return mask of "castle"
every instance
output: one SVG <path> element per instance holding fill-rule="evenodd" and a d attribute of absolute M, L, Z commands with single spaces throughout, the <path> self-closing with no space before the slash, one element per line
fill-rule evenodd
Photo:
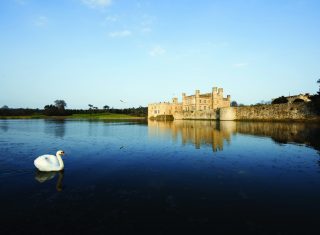
<path fill-rule="evenodd" d="M 230 107 L 230 102 L 231 98 L 229 94 L 225 99 L 223 96 L 223 88 L 213 87 L 211 93 L 200 94 L 200 90 L 196 90 L 194 95 L 187 96 L 186 93 L 182 93 L 182 102 L 180 103 L 178 102 L 178 98 L 173 98 L 171 103 L 167 102 L 153 103 L 148 105 L 148 118 L 156 118 L 159 116 L 165 116 L 170 115 L 174 116 L 179 113 L 188 112 L 192 113 L 196 111 L 209 111 L 216 110 L 220 108 Z"/>

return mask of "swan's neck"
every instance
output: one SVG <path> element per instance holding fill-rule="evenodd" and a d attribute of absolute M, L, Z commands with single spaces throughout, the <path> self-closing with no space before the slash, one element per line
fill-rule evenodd
<path fill-rule="evenodd" d="M 62 170 L 64 168 L 64 164 L 62 159 L 60 155 L 56 155 L 57 158 L 59 163 L 59 170 Z"/>

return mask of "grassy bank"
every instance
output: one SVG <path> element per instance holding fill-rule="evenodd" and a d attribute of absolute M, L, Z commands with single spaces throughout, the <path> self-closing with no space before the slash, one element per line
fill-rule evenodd
<path fill-rule="evenodd" d="M 144 117 L 140 117 L 123 114 L 105 113 L 97 113 L 95 114 L 75 114 L 67 116 L 48 116 L 36 114 L 35 115 L 17 116 L 0 116 L 0 119 L 97 119 L 101 120 L 110 119 L 144 119 Z"/>

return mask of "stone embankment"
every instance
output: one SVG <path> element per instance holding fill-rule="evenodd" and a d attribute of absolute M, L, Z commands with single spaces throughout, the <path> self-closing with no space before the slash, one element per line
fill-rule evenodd
<path fill-rule="evenodd" d="M 243 120 L 272 121 L 295 120 L 320 120 L 320 116 L 315 114 L 307 103 L 294 103 L 290 104 L 282 104 L 266 105 L 252 106 L 234 107 L 222 108 L 215 111 L 209 110 L 211 111 L 178 112 L 173 115 L 175 120 L 186 120 L 190 119 L 209 120 Z"/>

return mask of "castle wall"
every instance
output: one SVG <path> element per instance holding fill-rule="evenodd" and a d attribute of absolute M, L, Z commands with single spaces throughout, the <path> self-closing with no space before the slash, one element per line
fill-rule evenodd
<path fill-rule="evenodd" d="M 216 110 L 204 110 L 200 111 L 187 111 L 177 112 L 173 113 L 174 119 L 177 120 L 218 120 L 219 118 L 219 112 Z"/>
<path fill-rule="evenodd" d="M 232 120 L 232 117 L 234 118 L 233 120 L 303 120 L 308 119 L 317 118 L 317 115 L 312 112 L 312 111 L 306 103 L 294 103 L 290 104 L 279 104 L 269 105 L 253 106 L 235 107 L 225 108 L 220 110 L 220 120 Z"/>
<path fill-rule="evenodd" d="M 314 115 L 309 107 L 304 103 L 293 103 L 291 104 L 279 104 L 269 105 L 255 106 L 251 106 L 239 107 L 235 108 L 236 114 L 236 119 L 239 120 L 282 120 L 289 119 L 294 120 L 310 118 Z"/>
<path fill-rule="evenodd" d="M 181 112 L 182 110 L 182 104 L 178 102 L 176 98 L 173 98 L 173 102 L 172 103 L 166 102 L 157 103 L 149 104 L 148 107 L 148 118 L 156 117 L 160 115 L 173 115 L 174 112 Z"/>
<path fill-rule="evenodd" d="M 198 111 L 186 111 L 173 113 L 174 119 L 177 120 L 224 120 L 228 121 L 233 120 L 258 120 L 262 121 L 279 120 L 294 120 L 319 119 L 319 117 L 314 113 L 312 111 L 306 103 L 293 103 L 291 104 L 283 104 L 267 105 L 255 106 L 233 107 L 229 107 L 221 108 L 216 110 Z"/>
<path fill-rule="evenodd" d="M 159 115 L 171 115 L 172 110 L 171 109 L 171 104 L 167 102 L 162 102 L 164 103 L 159 103 L 149 104 L 148 107 L 148 118 L 155 117 Z"/>
<path fill-rule="evenodd" d="M 219 119 L 222 120 L 226 121 L 235 120 L 236 118 L 236 113 L 233 107 L 230 107 L 226 108 L 221 108 L 219 111 Z"/>

